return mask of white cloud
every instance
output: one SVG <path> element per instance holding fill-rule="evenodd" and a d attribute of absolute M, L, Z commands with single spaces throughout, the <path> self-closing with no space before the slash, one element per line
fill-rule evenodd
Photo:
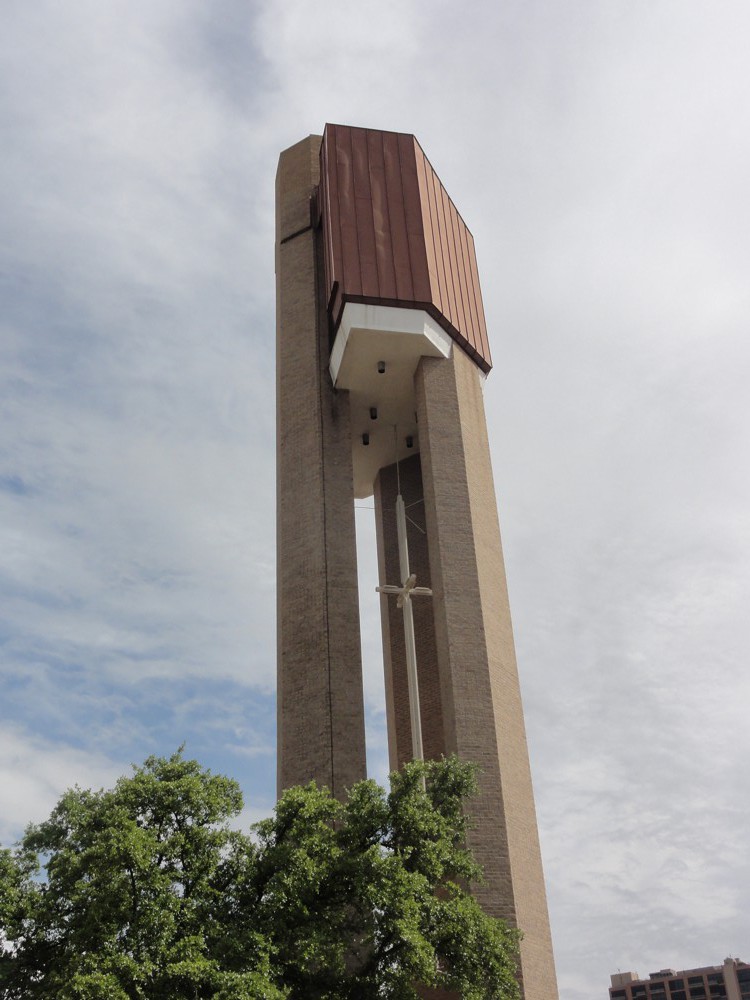
<path fill-rule="evenodd" d="M 250 818 L 268 814 L 272 797 L 274 616 L 273 178 L 278 151 L 331 120 L 415 132 L 475 234 L 496 364 L 486 398 L 563 1000 L 591 1000 L 605 993 L 610 972 L 716 962 L 745 946 L 750 928 L 740 892 L 748 880 L 747 608 L 749 595 L 747 346 L 750 146 L 741 113 L 750 82 L 745 51 L 750 12 L 739 0 L 709 7 L 670 0 L 612 5 L 513 0 L 501 6 L 409 3 L 160 3 L 76 3 L 11 4 L 0 40 L 0 130 L 9 137 L 0 166 L 0 380 L 0 640 L 3 686 L 3 839 L 45 814 L 65 785 L 105 784 L 149 752 L 170 753 L 187 737 L 188 753 L 243 780 Z M 371 560 L 361 566 L 370 764 L 385 774 L 380 648 Z M 372 536 L 363 512 L 361 539 Z"/>
<path fill-rule="evenodd" d="M 0 732 L 0 842 L 7 843 L 18 836 L 27 823 L 40 822 L 46 818 L 64 791 L 75 785 L 94 788 L 109 787 L 123 771 L 123 762 L 104 757 L 94 758 L 89 749 L 57 745 L 36 734 L 31 734 L 17 727 L 6 726 Z"/>

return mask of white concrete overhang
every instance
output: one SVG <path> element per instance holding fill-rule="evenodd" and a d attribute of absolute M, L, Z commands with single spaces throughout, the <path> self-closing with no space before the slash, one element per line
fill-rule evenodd
<path fill-rule="evenodd" d="M 354 303 L 346 303 L 330 357 L 330 372 L 335 388 L 349 390 L 351 413 L 354 496 L 359 499 L 372 495 L 375 477 L 380 469 L 419 450 L 414 381 L 414 375 L 421 356 L 449 358 L 453 343 L 452 337 L 423 310 Z M 370 413 L 373 409 L 378 414 L 374 419 Z"/>

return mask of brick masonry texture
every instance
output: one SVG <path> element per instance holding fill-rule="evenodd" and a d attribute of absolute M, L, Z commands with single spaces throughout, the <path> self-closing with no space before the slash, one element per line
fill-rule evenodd
<path fill-rule="evenodd" d="M 485 872 L 486 885 L 477 888 L 476 896 L 488 911 L 522 928 L 521 977 L 525 1000 L 553 1000 L 558 997 L 524 726 L 479 371 L 463 352 L 455 347 L 450 359 L 422 358 L 415 377 L 437 650 L 446 750 L 480 765 L 480 794 L 469 806 L 474 825 L 468 841 Z"/>
<path fill-rule="evenodd" d="M 320 137 L 312 136 L 282 153 L 277 174 L 277 477 L 278 789 L 314 779 L 338 795 L 366 775 L 363 703 L 348 394 L 334 392 L 328 376 L 328 328 L 317 289 L 322 277 L 316 235 L 310 227 L 310 198 L 317 179 Z"/>

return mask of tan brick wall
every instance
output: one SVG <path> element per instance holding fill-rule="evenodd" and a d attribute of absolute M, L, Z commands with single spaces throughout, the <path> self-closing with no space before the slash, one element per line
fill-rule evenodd
<path fill-rule="evenodd" d="M 318 239 L 310 224 L 310 197 L 317 179 L 320 138 L 312 136 L 281 154 L 277 176 L 277 481 L 278 789 L 314 779 L 339 794 L 365 776 L 365 745 L 348 394 L 334 392 L 328 373 L 328 330 L 317 289 L 322 277 Z"/>
<path fill-rule="evenodd" d="M 557 990 L 530 774 L 479 372 L 474 364 L 457 348 L 449 360 L 422 358 L 416 376 L 420 444 L 434 601 L 438 667 L 440 675 L 447 750 L 479 764 L 481 793 L 469 807 L 476 825 L 470 836 L 471 847 L 485 871 L 487 885 L 476 890 L 477 897 L 490 912 L 522 928 L 521 973 L 525 1000 L 555 1000 Z"/>

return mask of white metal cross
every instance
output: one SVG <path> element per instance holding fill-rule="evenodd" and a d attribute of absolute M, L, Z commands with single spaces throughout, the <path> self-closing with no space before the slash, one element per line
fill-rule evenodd
<path fill-rule="evenodd" d="M 402 586 L 388 585 L 378 586 L 375 591 L 384 594 L 397 596 L 397 606 L 403 609 L 407 672 L 412 737 L 413 759 L 424 760 L 422 736 L 413 612 L 410 599 L 416 596 L 433 596 L 430 588 L 416 586 L 416 575 L 410 573 L 407 539 L 405 507 L 400 491 L 396 500 L 396 514 L 400 569 L 400 574 L 404 582 Z"/>

